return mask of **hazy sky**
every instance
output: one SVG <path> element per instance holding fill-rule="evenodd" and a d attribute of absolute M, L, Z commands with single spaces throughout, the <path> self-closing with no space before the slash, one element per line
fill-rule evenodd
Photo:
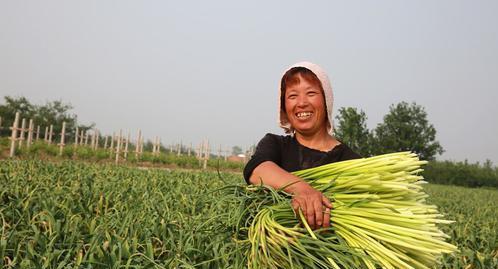
<path fill-rule="evenodd" d="M 437 130 L 437 139 L 446 151 L 439 159 L 479 161 L 491 159 L 496 165 L 498 158 L 498 1 L 284 1 L 0 1 L 0 95 L 24 96 L 38 105 L 54 99 L 72 103 L 81 123 L 93 123 L 106 134 L 121 129 L 135 133 L 139 127 L 149 139 L 159 134 L 164 143 L 197 143 L 206 137 L 213 144 L 248 146 L 259 141 L 267 132 L 283 134 L 277 125 L 277 98 L 280 76 L 287 66 L 302 60 L 314 61 L 328 71 L 334 90 L 336 108 L 350 106 L 364 110 L 368 116 L 368 128 L 374 128 L 388 111 L 390 105 L 401 101 L 414 102 L 425 107 L 429 120 Z"/>

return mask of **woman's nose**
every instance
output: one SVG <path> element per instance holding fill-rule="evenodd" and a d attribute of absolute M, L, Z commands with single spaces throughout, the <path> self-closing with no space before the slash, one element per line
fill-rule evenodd
<path fill-rule="evenodd" d="M 308 103 L 308 98 L 305 96 L 300 96 L 299 98 L 298 96 L 297 105 L 300 106 L 306 106 Z"/>

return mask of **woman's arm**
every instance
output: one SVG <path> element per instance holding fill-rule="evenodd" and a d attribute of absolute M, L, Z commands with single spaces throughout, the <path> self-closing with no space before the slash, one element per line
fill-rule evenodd
<path fill-rule="evenodd" d="M 255 185 L 262 184 L 278 189 L 279 189 L 285 186 L 284 190 L 293 195 L 292 204 L 293 209 L 297 213 L 300 207 L 308 223 L 312 229 L 316 229 L 320 227 L 330 227 L 330 210 L 332 206 L 331 202 L 320 192 L 316 190 L 300 178 L 284 170 L 272 161 L 265 161 L 258 165 L 253 171 L 249 179 L 250 183 Z"/>

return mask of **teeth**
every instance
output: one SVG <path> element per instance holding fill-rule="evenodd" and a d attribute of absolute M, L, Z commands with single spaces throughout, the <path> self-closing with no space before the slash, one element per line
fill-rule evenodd
<path fill-rule="evenodd" d="M 297 117 L 302 118 L 308 117 L 312 115 L 312 113 L 310 112 L 299 112 L 301 113 L 297 113 Z"/>

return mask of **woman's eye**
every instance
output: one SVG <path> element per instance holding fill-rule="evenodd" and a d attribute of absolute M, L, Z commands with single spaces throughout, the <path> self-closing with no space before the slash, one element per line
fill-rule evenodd
<path fill-rule="evenodd" d="M 289 94 L 288 99 L 292 99 L 296 98 L 296 95 L 294 94 L 291 95 L 290 96 Z"/>

